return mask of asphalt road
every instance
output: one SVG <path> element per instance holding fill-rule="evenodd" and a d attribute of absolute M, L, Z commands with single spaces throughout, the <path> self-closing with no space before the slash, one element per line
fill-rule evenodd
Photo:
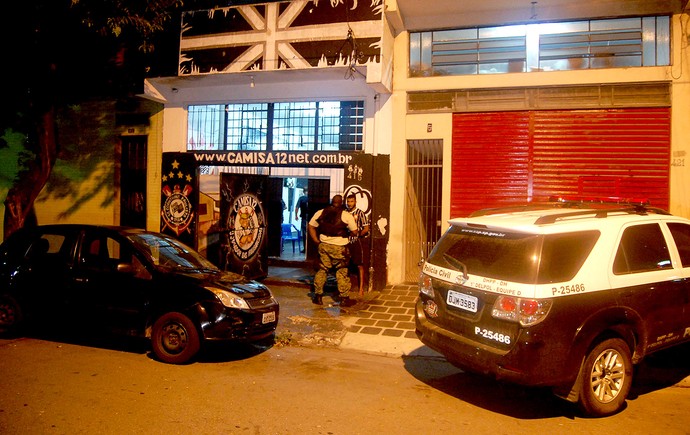
<path fill-rule="evenodd" d="M 690 429 L 690 388 L 669 386 L 672 381 L 654 372 L 668 373 L 664 365 L 674 365 L 677 358 L 684 357 L 687 366 L 687 353 L 665 356 L 643 375 L 657 380 L 636 389 L 626 409 L 618 415 L 601 419 L 580 418 L 570 405 L 544 391 L 505 385 L 463 373 L 441 360 L 417 357 L 393 358 L 331 348 L 280 347 L 262 348 L 246 345 L 236 350 L 214 349 L 197 362 L 186 366 L 167 365 L 151 359 L 144 344 L 116 342 L 69 343 L 59 340 L 27 338 L 0 341 L 0 434 L 371 434 L 470 433 L 474 434 L 567 433 L 687 434 Z"/>

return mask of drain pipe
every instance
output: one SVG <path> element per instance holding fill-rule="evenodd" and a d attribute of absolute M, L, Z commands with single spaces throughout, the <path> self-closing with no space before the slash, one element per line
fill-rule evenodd
<path fill-rule="evenodd" d="M 375 183 L 373 171 L 372 172 L 371 195 L 373 201 L 372 206 L 372 218 L 369 223 L 370 229 L 369 231 L 370 235 L 370 252 L 369 263 L 368 288 L 368 292 L 373 291 L 374 284 L 373 277 L 375 269 L 373 265 L 374 255 L 374 237 L 373 224 L 375 197 Z M 377 140 L 376 117 L 378 116 L 380 108 L 380 97 L 378 93 L 374 94 L 375 108 L 375 113 L 372 120 L 373 124 L 373 147 L 372 154 L 375 159 L 377 155 Z M 371 162 L 374 164 L 375 160 Z"/>
<path fill-rule="evenodd" d="M 373 265 L 374 255 L 374 242 L 373 227 L 373 223 L 371 220 L 369 224 L 370 228 L 369 232 L 370 234 L 370 253 L 369 262 L 368 287 L 368 292 L 372 292 L 374 284 L 373 283 L 373 277 L 375 269 Z M 372 198 L 374 198 L 374 183 L 372 183 Z M 372 204 L 372 218 L 374 214 L 374 208 Z"/>

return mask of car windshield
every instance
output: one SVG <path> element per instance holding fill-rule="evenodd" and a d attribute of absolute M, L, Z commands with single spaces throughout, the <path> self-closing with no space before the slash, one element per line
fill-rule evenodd
<path fill-rule="evenodd" d="M 451 226 L 428 257 L 433 264 L 462 271 L 469 274 L 527 284 L 541 284 L 567 281 L 575 276 L 588 256 L 599 236 L 599 231 L 582 231 L 562 234 L 542 235 L 515 233 L 460 226 Z"/>
<path fill-rule="evenodd" d="M 154 234 L 147 233 L 127 236 L 137 250 L 144 254 L 154 265 L 158 267 L 200 271 L 218 272 L 219 270 L 216 266 L 192 249 L 180 242 L 172 238 L 164 237 Z"/>

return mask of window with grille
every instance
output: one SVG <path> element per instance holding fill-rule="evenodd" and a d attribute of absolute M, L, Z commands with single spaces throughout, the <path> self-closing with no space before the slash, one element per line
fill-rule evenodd
<path fill-rule="evenodd" d="M 258 104 L 239 104 L 226 106 L 225 110 L 226 116 L 220 120 L 225 121 L 226 127 L 226 133 L 225 137 L 226 141 L 225 147 L 220 149 L 245 150 L 265 150 L 268 139 L 268 128 L 267 124 L 268 108 L 268 104 L 264 103 Z"/>
<path fill-rule="evenodd" d="M 410 62 L 409 73 L 410 77 L 506 73 L 517 72 L 572 70 L 623 67 L 664 66 L 670 65 L 670 18 L 665 16 L 596 20 L 550 23 L 541 23 L 493 27 L 415 32 L 410 34 Z"/>
<path fill-rule="evenodd" d="M 331 151 L 359 151 L 363 149 L 364 101 L 319 101 L 310 102 L 251 103 L 243 104 L 208 105 L 196 105 L 188 107 L 188 150 L 212 150 L 217 151 L 228 150 Z"/>

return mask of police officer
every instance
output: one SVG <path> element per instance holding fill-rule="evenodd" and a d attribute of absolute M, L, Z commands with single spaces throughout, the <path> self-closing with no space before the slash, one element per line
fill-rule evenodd
<path fill-rule="evenodd" d="M 311 299 L 314 304 L 322 305 L 323 289 L 327 279 L 328 272 L 334 268 L 341 307 L 353 306 L 356 302 L 348 297 L 351 285 L 348 269 L 350 259 L 349 246 L 349 237 L 357 235 L 357 224 L 353 216 L 343 208 L 343 195 L 335 195 L 332 199 L 330 206 L 316 212 L 309 222 L 308 229 L 310 238 L 318 246 L 319 262 L 319 268 L 314 277 L 314 294 Z"/>

